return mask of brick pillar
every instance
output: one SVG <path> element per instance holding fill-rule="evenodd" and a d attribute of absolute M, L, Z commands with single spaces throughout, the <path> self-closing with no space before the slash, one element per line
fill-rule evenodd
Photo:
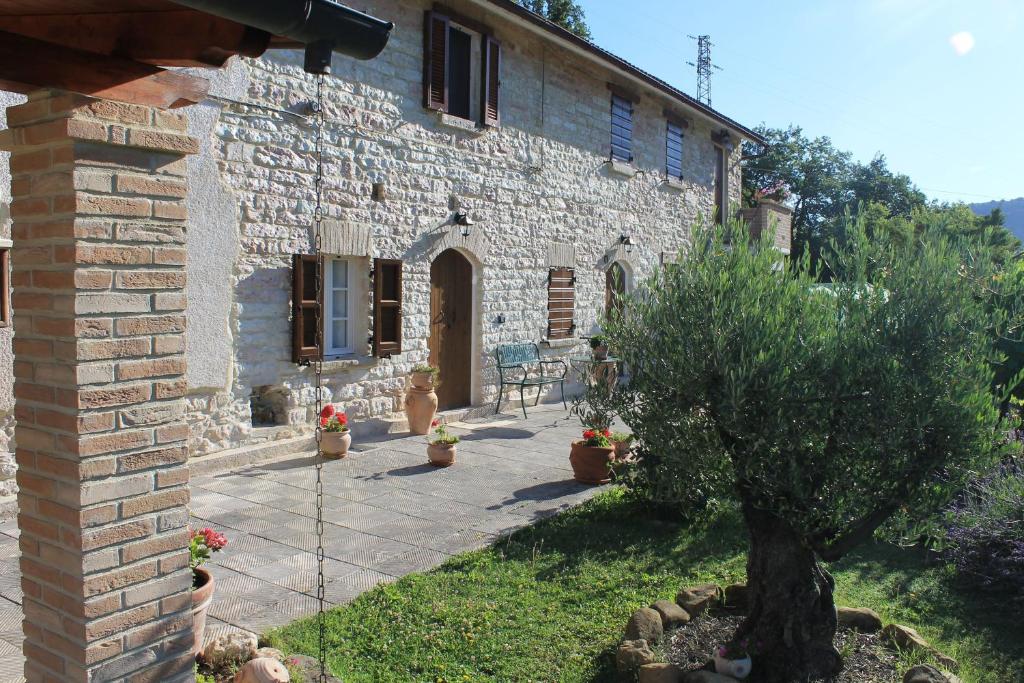
<path fill-rule="evenodd" d="M 196 142 L 185 133 L 185 118 L 176 113 L 53 92 L 41 92 L 7 111 L 10 129 L 0 139 L 11 154 L 17 465 L 27 681 L 176 681 L 192 679 L 190 588 L 187 545 L 188 500 L 187 425 L 183 422 L 185 295 L 185 155 L 196 152 Z"/>

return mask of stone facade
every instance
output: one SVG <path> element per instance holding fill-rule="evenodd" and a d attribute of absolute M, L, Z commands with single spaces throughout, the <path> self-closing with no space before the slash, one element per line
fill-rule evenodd
<path fill-rule="evenodd" d="M 756 240 L 766 233 L 770 233 L 773 246 L 783 254 L 790 255 L 792 244 L 792 210 L 785 206 L 773 201 L 761 200 L 757 207 L 742 209 L 740 213 L 742 218 L 748 225 L 751 238 Z"/>
<path fill-rule="evenodd" d="M 423 108 L 423 11 L 431 5 L 420 0 L 373 0 L 360 9 L 397 22 L 390 45 L 378 58 L 364 63 L 336 57 L 334 74 L 326 79 L 326 246 L 331 253 L 352 256 L 366 283 L 372 257 L 404 260 L 403 353 L 387 360 L 374 358 L 361 338 L 353 355 L 325 363 L 326 398 L 349 412 L 357 441 L 361 430 L 381 430 L 399 419 L 409 368 L 428 359 L 430 262 L 447 247 L 457 248 L 473 265 L 472 404 L 483 407 L 496 401 L 495 345 L 507 342 L 545 340 L 548 269 L 555 266 L 575 267 L 577 335 L 593 334 L 604 305 L 606 270 L 618 260 L 631 287 L 666 260 L 686 252 L 692 228 L 712 211 L 716 147 L 711 138 L 723 128 L 680 102 L 578 54 L 554 40 L 462 0 L 453 9 L 489 26 L 502 45 L 500 127 L 475 128 Z M 188 395 L 184 403 L 192 456 L 309 433 L 314 397 L 312 372 L 291 362 L 291 255 L 311 252 L 315 162 L 309 108 L 317 90 L 315 80 L 301 71 L 301 53 L 277 50 L 258 60 L 233 60 L 225 70 L 211 74 L 217 98 L 188 109 L 189 132 L 199 140 L 199 153 L 189 160 L 188 303 Z M 635 91 L 634 165 L 624 170 L 610 163 L 610 82 Z M 665 111 L 686 121 L 682 181 L 666 182 Z M 254 427 L 251 416 L 254 395 L 272 407 L 276 427 Z M 545 356 L 563 358 L 587 350 L 583 341 L 542 344 Z M 729 198 L 740 201 L 739 144 L 729 157 Z M 450 221 L 455 210 L 468 212 L 475 223 L 468 239 Z M 635 247 L 629 252 L 618 241 L 628 234 Z"/>

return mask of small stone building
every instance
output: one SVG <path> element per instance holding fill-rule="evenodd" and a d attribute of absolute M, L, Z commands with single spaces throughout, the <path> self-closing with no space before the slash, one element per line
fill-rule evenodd
<path fill-rule="evenodd" d="M 317 317 L 323 319 L 325 397 L 349 413 L 357 441 L 361 433 L 401 429 L 406 376 L 415 364 L 430 362 L 442 368 L 441 406 L 452 411 L 492 410 L 497 397 L 496 345 L 521 341 L 537 342 L 545 357 L 566 359 L 587 352 L 585 337 L 596 332 L 607 302 L 686 250 L 694 226 L 739 205 L 741 140 L 757 140 L 755 133 L 617 57 L 503 0 L 454 0 L 444 7 L 422 0 L 371 0 L 364 10 L 397 23 L 386 51 L 371 61 L 336 60 L 334 73 L 325 81 L 324 310 L 318 315 L 308 297 L 316 274 L 312 221 L 316 164 L 312 113 L 317 81 L 303 72 L 301 51 L 277 50 L 258 59 L 233 58 L 225 68 L 202 74 L 213 81 L 211 98 L 183 110 L 200 151 L 187 159 L 187 388 L 184 409 L 191 458 L 228 451 L 242 463 L 276 451 L 308 447 L 314 400 L 312 359 Z M 0 326 L 0 496 L 13 491 L 13 424 L 11 329 Z M 0 157 L 0 251 L 9 246 L 7 157 Z M 0 114 L 24 97 L 0 92 Z"/>

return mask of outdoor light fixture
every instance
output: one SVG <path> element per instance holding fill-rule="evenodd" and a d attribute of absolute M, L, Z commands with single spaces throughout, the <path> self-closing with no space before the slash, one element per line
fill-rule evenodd
<path fill-rule="evenodd" d="M 463 237 L 469 237 L 471 226 L 474 225 L 474 221 L 469 217 L 468 213 L 459 211 L 454 214 L 453 223 L 460 226 L 460 232 Z"/>
<path fill-rule="evenodd" d="M 624 247 L 627 254 L 631 254 L 634 247 L 634 243 L 629 235 L 623 234 L 619 236 L 619 243 Z"/>

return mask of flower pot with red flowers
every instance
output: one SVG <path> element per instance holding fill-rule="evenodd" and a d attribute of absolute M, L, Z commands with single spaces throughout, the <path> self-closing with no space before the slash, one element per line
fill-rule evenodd
<path fill-rule="evenodd" d="M 193 646 L 193 655 L 199 655 L 202 649 L 208 610 L 213 598 L 215 583 L 213 575 L 205 568 L 201 566 L 211 557 L 212 553 L 222 550 L 228 543 L 226 536 L 209 528 L 198 530 L 190 530 L 190 565 L 193 573 L 192 604 L 194 641 Z"/>
<path fill-rule="evenodd" d="M 428 447 L 427 451 L 429 464 L 436 467 L 447 467 L 455 463 L 456 457 L 456 446 L 459 441 L 459 437 L 448 432 L 446 426 L 435 419 L 430 423 L 434 434 L 428 438 Z"/>
<path fill-rule="evenodd" d="M 409 427 L 411 433 L 425 435 L 429 433 L 438 405 L 438 399 L 434 389 L 437 383 L 438 368 L 426 364 L 414 366 L 410 379 L 410 386 L 406 393 L 404 404 Z"/>
<path fill-rule="evenodd" d="M 588 429 L 583 431 L 583 438 L 572 443 L 570 455 L 570 461 L 574 474 L 574 479 L 581 483 L 599 485 L 608 483 L 611 479 L 611 467 L 615 459 L 615 448 L 611 441 L 611 432 L 607 429 Z"/>
<path fill-rule="evenodd" d="M 322 430 L 320 448 L 325 457 L 333 459 L 340 459 L 346 456 L 351 445 L 351 434 L 347 422 L 347 415 L 343 412 L 337 412 L 333 405 L 329 404 L 322 409 L 320 417 L 320 423 Z"/>

